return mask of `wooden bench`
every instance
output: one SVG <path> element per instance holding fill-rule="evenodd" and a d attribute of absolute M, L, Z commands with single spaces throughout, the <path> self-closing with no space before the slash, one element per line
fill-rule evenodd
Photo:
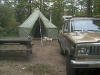
<path fill-rule="evenodd" d="M 27 55 L 32 54 L 32 50 L 31 39 L 25 38 L 0 38 L 0 53 L 4 52 L 5 53 L 19 53 L 23 52 L 27 54 Z M 22 46 L 22 48 L 18 48 L 21 46 Z M 3 48 L 1 47 L 4 46 Z M 9 46 L 7 47 L 5 46 Z M 10 49 L 9 47 L 10 46 Z M 16 47 L 13 47 L 14 46 Z"/>

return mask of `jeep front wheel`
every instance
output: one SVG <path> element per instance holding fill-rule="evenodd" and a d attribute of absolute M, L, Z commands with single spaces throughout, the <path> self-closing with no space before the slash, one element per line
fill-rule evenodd
<path fill-rule="evenodd" d="M 66 58 L 67 56 L 66 61 L 66 71 L 67 75 L 76 75 L 75 72 L 76 69 L 72 68 L 72 66 L 70 61 L 70 57 L 67 53 Z"/>

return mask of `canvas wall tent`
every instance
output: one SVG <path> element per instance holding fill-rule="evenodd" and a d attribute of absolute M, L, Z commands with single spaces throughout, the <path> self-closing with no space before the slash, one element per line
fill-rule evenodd
<path fill-rule="evenodd" d="M 24 23 L 19 26 L 19 35 L 22 37 L 26 37 L 31 36 L 33 38 L 40 38 L 42 34 L 42 37 L 45 36 L 55 39 L 57 39 L 58 35 L 58 31 L 56 26 L 49 21 L 40 11 L 39 9 L 35 9 L 31 15 L 26 19 Z"/>

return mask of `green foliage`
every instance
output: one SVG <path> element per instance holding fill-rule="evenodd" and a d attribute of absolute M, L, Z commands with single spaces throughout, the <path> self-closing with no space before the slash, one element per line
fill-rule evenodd
<path fill-rule="evenodd" d="M 6 6 L 2 5 L 0 7 L 0 26 L 4 27 L 7 26 L 8 19 L 12 17 L 12 9 Z"/>
<path fill-rule="evenodd" d="M 1 5 L 0 6 L 0 36 L 5 36 L 12 35 L 14 33 L 15 34 L 16 33 L 17 35 L 17 29 L 16 31 L 17 27 L 16 29 L 18 23 L 17 23 L 15 18 L 14 17 L 14 12 L 13 8 L 7 7 L 9 6 Z"/>
<path fill-rule="evenodd" d="M 18 22 L 22 23 L 28 16 L 28 8 L 26 8 L 30 5 L 26 2 L 23 1 L 19 2 L 19 3 L 16 8 L 16 17 Z"/>
<path fill-rule="evenodd" d="M 99 16 L 100 18 L 100 0 L 94 0 L 94 16 Z"/>
<path fill-rule="evenodd" d="M 56 2 L 54 4 L 51 9 L 53 10 L 51 10 L 52 12 L 52 20 L 54 24 L 59 28 L 57 29 L 60 29 L 63 23 L 62 24 L 63 20 L 62 22 L 62 17 L 64 14 L 64 4 L 63 0 L 56 0 Z"/>

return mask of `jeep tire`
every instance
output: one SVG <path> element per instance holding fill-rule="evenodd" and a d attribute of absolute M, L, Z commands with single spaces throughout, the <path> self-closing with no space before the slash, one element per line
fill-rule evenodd
<path fill-rule="evenodd" d="M 68 53 L 66 55 L 66 74 L 69 75 L 76 75 L 75 73 L 76 71 L 75 70 L 77 69 L 72 68 L 71 62 L 70 61 L 70 57 Z"/>

